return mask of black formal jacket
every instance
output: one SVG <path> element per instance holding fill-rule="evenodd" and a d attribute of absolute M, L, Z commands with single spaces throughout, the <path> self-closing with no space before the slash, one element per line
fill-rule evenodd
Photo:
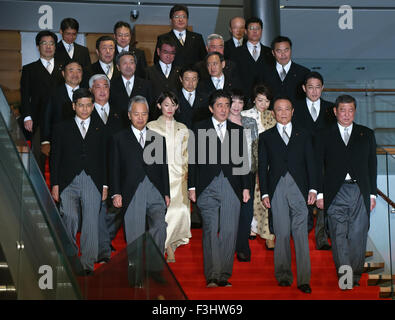
<path fill-rule="evenodd" d="M 238 77 L 239 75 L 236 63 L 234 61 L 230 60 L 225 60 L 225 66 L 223 69 L 223 73 L 228 75 L 232 77 Z M 210 75 L 207 68 L 206 62 L 207 61 L 204 60 L 200 61 L 195 65 L 199 72 L 200 80 L 205 80 L 210 78 Z"/>
<path fill-rule="evenodd" d="M 110 153 L 110 192 L 111 196 L 119 193 L 122 197 L 123 212 L 127 209 L 139 185 L 144 179 L 147 176 L 153 185 L 156 187 L 163 197 L 170 196 L 169 176 L 168 169 L 166 151 L 166 143 L 164 137 L 147 128 L 147 138 L 143 150 L 130 127 L 119 132 L 112 137 Z M 158 157 L 159 162 L 153 161 L 153 163 L 146 163 L 144 159 L 147 155 L 152 155 L 151 161 Z M 150 144 L 155 144 L 155 148 Z M 151 139 L 148 138 L 151 134 Z"/>
<path fill-rule="evenodd" d="M 377 195 L 377 170 L 376 143 L 374 133 L 371 129 L 354 123 L 350 138 L 347 147 L 343 141 L 337 122 L 332 125 L 319 132 L 317 136 L 317 142 L 316 147 L 319 159 L 318 165 L 319 179 L 319 193 L 323 192 L 325 209 L 328 209 L 344 181 L 347 173 L 356 181 L 363 197 L 368 214 L 370 213 L 370 194 Z"/>
<path fill-rule="evenodd" d="M 242 127 L 229 121 L 226 121 L 227 124 L 225 140 L 222 144 L 218 137 L 211 118 L 196 123 L 193 130 L 195 139 L 195 146 L 194 150 L 189 150 L 188 183 L 188 188 L 196 187 L 196 197 L 202 193 L 215 177 L 219 175 L 221 170 L 230 183 L 237 197 L 242 201 L 242 193 L 244 189 L 250 189 L 250 182 L 248 164 L 248 160 L 247 149 L 243 155 L 243 143 L 246 143 Z M 216 155 L 209 154 L 214 150 L 210 146 L 209 139 L 199 139 L 199 130 L 206 131 L 212 129 L 211 133 L 215 136 L 216 150 Z M 226 147 L 227 139 L 229 143 L 228 148 L 227 160 L 221 159 L 221 155 L 222 149 Z M 234 169 L 240 170 L 244 163 L 244 174 L 234 174 Z M 205 149 L 205 155 L 203 163 L 199 159 L 199 154 Z M 239 164 L 232 156 L 232 152 L 240 157 L 238 160 L 244 160 Z"/>
<path fill-rule="evenodd" d="M 41 130 L 41 142 L 46 141 L 51 142 L 53 127 L 58 123 L 71 118 L 75 117 L 75 112 L 72 107 L 72 102 L 69 97 L 65 83 L 61 85 L 57 87 L 50 97 L 43 113 L 43 118 Z"/>
<path fill-rule="evenodd" d="M 105 126 L 107 131 L 108 136 L 109 138 L 113 135 L 122 130 L 126 128 L 129 123 L 130 125 L 130 120 L 127 118 L 123 118 L 121 117 L 125 115 L 119 110 L 114 106 L 110 105 L 109 112 L 106 124 L 104 124 L 104 123 L 102 119 L 98 113 L 95 106 L 91 115 L 91 117 L 97 121 L 102 122 Z"/>
<path fill-rule="evenodd" d="M 195 98 L 194 102 L 192 106 L 189 104 L 182 91 L 183 90 L 179 90 L 177 95 L 179 102 L 179 107 L 174 116 L 175 120 L 184 124 L 190 129 L 192 129 L 194 123 L 201 121 L 208 118 L 212 115 L 208 107 L 208 98 L 206 94 L 197 89 L 195 92 Z"/>
<path fill-rule="evenodd" d="M 82 83 L 84 87 L 88 87 L 89 78 L 90 74 L 90 70 L 91 62 L 88 48 L 84 46 L 78 44 L 74 42 L 73 44 L 74 48 L 73 57 L 72 59 L 80 63 L 83 69 L 83 76 Z M 56 46 L 55 57 L 57 59 L 64 65 L 71 59 L 62 41 L 59 41 Z"/>
<path fill-rule="evenodd" d="M 224 55 L 225 59 L 229 59 L 233 60 L 236 52 L 237 46 L 236 48 L 233 39 L 233 38 L 231 38 L 224 42 Z M 247 40 L 248 39 L 243 39 L 243 46 Z"/>
<path fill-rule="evenodd" d="M 97 74 L 106 74 L 104 70 L 102 68 L 100 64 L 99 60 L 90 65 L 90 73 L 89 78 L 94 75 Z M 117 67 L 117 66 L 114 62 L 113 67 L 113 74 L 110 80 L 115 80 L 115 79 L 120 77 L 121 74 Z"/>
<path fill-rule="evenodd" d="M 29 116 L 32 117 L 33 123 L 33 128 L 34 132 L 40 126 L 43 119 L 42 114 L 47 104 L 49 98 L 53 90 L 59 85 L 65 81 L 61 73 L 62 65 L 56 58 L 54 64 L 53 72 L 50 74 L 42 64 L 40 58 L 37 61 L 23 66 L 22 71 L 20 84 L 21 96 L 21 121 L 23 122 L 25 117 Z"/>
<path fill-rule="evenodd" d="M 92 118 L 84 140 L 74 118 L 70 118 L 54 126 L 51 148 L 50 167 L 51 186 L 58 185 L 60 194 L 83 169 L 91 177 L 97 188 L 102 195 L 103 185 L 107 185 L 106 152 L 107 131 L 102 122 Z"/>
<path fill-rule="evenodd" d="M 232 58 L 236 63 L 239 74 L 239 78 L 243 85 L 244 93 L 247 97 L 251 97 L 252 90 L 255 84 L 259 82 L 261 78 L 260 74 L 265 65 L 273 63 L 274 59 L 270 48 L 265 46 L 261 43 L 261 48 L 260 55 L 256 61 L 254 60 L 249 51 L 247 45 L 247 41 L 245 41 L 242 46 L 235 49 L 235 54 Z"/>
<path fill-rule="evenodd" d="M 223 90 L 229 91 L 234 89 L 238 89 L 242 90 L 242 85 L 238 77 L 235 77 L 224 73 L 224 83 Z M 211 78 L 211 77 L 206 79 L 199 82 L 200 89 L 208 96 L 213 92 L 216 90 L 215 86 Z"/>
<path fill-rule="evenodd" d="M 165 91 L 171 91 L 176 94 L 181 87 L 181 83 L 179 77 L 180 68 L 173 65 L 170 72 L 168 78 L 164 75 L 158 61 L 158 63 L 151 66 L 146 69 L 146 79 L 150 81 L 152 86 L 152 91 L 153 101 L 155 104 L 160 94 Z"/>
<path fill-rule="evenodd" d="M 180 41 L 174 34 L 173 29 L 169 32 L 158 36 L 157 44 L 154 53 L 154 63 L 158 63 L 159 59 L 157 52 L 158 45 L 160 37 L 169 36 L 173 38 L 176 44 L 176 55 L 173 64 L 175 66 L 179 66 L 181 67 L 186 65 L 195 64 L 199 61 L 203 60 L 207 56 L 207 51 L 201 34 L 193 32 L 186 30 L 186 36 L 184 45 L 181 45 Z"/>
<path fill-rule="evenodd" d="M 260 70 L 261 80 L 259 81 L 268 85 L 271 89 L 274 97 L 278 95 L 284 95 L 290 98 L 293 104 L 299 99 L 303 99 L 305 95 L 303 91 L 302 86 L 305 77 L 310 70 L 309 69 L 294 62 L 292 62 L 289 70 L 283 82 L 281 80 L 276 68 L 276 63 L 274 63 L 263 65 Z"/>
<path fill-rule="evenodd" d="M 292 123 L 292 130 L 288 145 L 286 145 L 279 133 L 276 125 L 275 126 L 259 135 L 258 156 L 258 170 L 260 189 L 261 195 L 268 194 L 271 200 L 275 191 L 280 178 L 289 172 L 306 200 L 310 189 L 318 190 L 317 173 L 317 168 L 315 158 L 313 152 L 312 139 L 311 134 L 294 123 Z"/>
<path fill-rule="evenodd" d="M 136 69 L 135 73 L 138 77 L 143 78 L 145 78 L 145 69 L 147 68 L 147 64 L 145 54 L 143 50 L 133 47 L 129 44 L 129 52 L 131 52 L 135 54 L 137 60 L 136 63 Z M 114 60 L 114 65 L 116 65 L 116 57 L 119 53 L 117 45 L 115 49 Z"/>
<path fill-rule="evenodd" d="M 122 119 L 128 119 L 127 112 L 128 112 L 129 102 L 131 98 L 137 95 L 140 95 L 146 98 L 151 107 L 152 101 L 152 90 L 150 81 L 134 76 L 134 83 L 130 97 L 128 96 L 125 85 L 124 85 L 122 76 L 119 77 L 114 78 L 111 81 L 110 91 L 110 95 L 109 104 L 120 110 Z M 127 120 L 129 125 L 130 120 Z M 153 110 L 150 108 L 150 112 Z"/>

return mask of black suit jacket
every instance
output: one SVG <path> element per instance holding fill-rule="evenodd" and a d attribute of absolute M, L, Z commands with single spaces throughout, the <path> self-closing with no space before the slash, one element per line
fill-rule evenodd
<path fill-rule="evenodd" d="M 175 66 L 179 66 L 181 67 L 186 65 L 195 64 L 199 61 L 203 60 L 207 54 L 207 51 L 201 34 L 193 32 L 186 30 L 186 36 L 184 45 L 181 45 L 180 41 L 174 34 L 173 29 L 169 32 L 158 36 L 157 44 L 154 53 L 154 63 L 158 63 L 159 59 L 157 52 L 158 45 L 160 38 L 165 36 L 169 36 L 173 38 L 176 44 L 176 55 L 173 64 Z"/>
<path fill-rule="evenodd" d="M 52 140 L 50 164 L 51 178 L 51 186 L 59 185 L 59 193 L 71 183 L 74 178 L 83 170 L 91 177 L 97 188 L 102 195 L 103 185 L 107 185 L 106 160 L 106 143 L 102 143 L 107 140 L 107 132 L 102 122 L 92 118 L 84 140 L 77 125 L 74 118 L 72 118 L 55 125 Z"/>
<path fill-rule="evenodd" d="M 230 75 L 224 74 L 225 81 L 224 82 L 223 90 L 229 91 L 233 89 L 238 89 L 242 90 L 242 85 L 238 77 L 233 77 Z M 200 82 L 199 83 L 200 89 L 208 96 L 213 92 L 216 90 L 215 86 L 211 78 L 212 77 L 209 78 L 204 80 Z"/>
<path fill-rule="evenodd" d="M 237 48 L 234 43 L 233 38 L 231 38 L 224 42 L 224 55 L 225 59 L 229 59 L 233 60 L 236 53 L 236 50 Z M 244 39 L 243 42 L 243 44 L 248 40 Z"/>
<path fill-rule="evenodd" d="M 50 97 L 43 113 L 43 118 L 41 132 L 41 142 L 46 141 L 51 142 L 52 134 L 54 125 L 67 119 L 73 118 L 75 116 L 75 112 L 72 107 L 72 102 L 69 97 L 65 84 L 61 84 L 61 85 L 57 87 Z"/>
<path fill-rule="evenodd" d="M 127 209 L 139 185 L 144 179 L 147 176 L 151 182 L 156 187 L 163 197 L 170 196 L 169 176 L 166 155 L 166 143 L 164 137 L 147 128 L 147 138 L 143 149 L 137 140 L 131 128 L 130 127 L 114 135 L 112 138 L 110 153 L 110 195 L 119 194 L 122 196 L 122 203 L 124 212 Z M 145 162 L 143 156 L 143 152 L 148 152 L 150 149 L 149 153 L 153 158 L 158 157 L 159 163 L 154 162 L 151 164 Z M 151 143 L 155 143 L 155 148 L 153 148 L 151 153 Z M 153 138 L 149 140 L 149 135 Z"/>
<path fill-rule="evenodd" d="M 104 70 L 102 68 L 100 64 L 99 60 L 90 65 L 90 73 L 89 78 L 94 75 L 97 74 L 106 74 Z M 121 74 L 117 67 L 117 66 L 114 62 L 113 67 L 113 74 L 110 80 L 113 80 L 120 77 Z"/>
<path fill-rule="evenodd" d="M 307 199 L 309 189 L 318 189 L 317 174 L 317 168 L 315 158 L 313 152 L 312 139 L 311 135 L 305 130 L 299 127 L 297 124 L 293 123 L 290 139 L 287 146 L 278 132 L 277 125 L 259 135 L 258 156 L 258 170 L 261 195 L 268 194 L 271 200 L 275 191 L 280 178 L 289 172 L 295 181 L 302 194 Z"/>
<path fill-rule="evenodd" d="M 107 131 L 108 137 L 110 137 L 113 135 L 126 128 L 129 123 L 130 125 L 130 120 L 127 118 L 125 119 L 121 117 L 125 115 L 119 110 L 114 106 L 110 105 L 109 113 L 108 116 L 106 124 L 105 124 L 95 108 L 94 107 L 91 117 L 96 120 L 94 121 L 102 122 L 104 126 L 105 126 Z"/>
<path fill-rule="evenodd" d="M 208 98 L 206 94 L 197 89 L 195 92 L 195 98 L 194 102 L 192 106 L 189 104 L 182 91 L 183 90 L 179 90 L 177 95 L 179 102 L 179 107 L 174 116 L 176 121 L 180 122 L 186 125 L 188 129 L 192 129 L 194 123 L 201 121 L 210 117 L 211 113 L 208 108 Z"/>
<path fill-rule="evenodd" d="M 268 85 L 271 89 L 274 97 L 278 95 L 284 95 L 290 98 L 293 104 L 299 99 L 303 99 L 305 96 L 302 87 L 303 82 L 305 77 L 310 70 L 294 62 L 292 62 L 289 70 L 283 82 L 281 80 L 276 68 L 276 63 L 268 64 L 262 66 L 260 70 L 261 79 L 260 81 Z"/>
<path fill-rule="evenodd" d="M 270 48 L 265 46 L 261 43 L 261 48 L 260 55 L 256 61 L 254 60 L 249 51 L 247 45 L 247 41 L 245 41 L 242 46 L 235 49 L 235 54 L 231 57 L 236 63 L 239 74 L 239 78 L 242 83 L 244 87 L 244 92 L 247 97 L 250 97 L 254 86 L 256 84 L 260 81 L 261 77 L 260 72 L 261 74 L 264 65 L 273 63 L 274 59 Z"/>
<path fill-rule="evenodd" d="M 123 80 L 122 76 L 112 79 L 111 81 L 110 92 L 110 96 L 109 103 L 120 111 L 122 115 L 122 119 L 126 119 L 127 123 L 125 123 L 125 126 L 129 124 L 128 116 L 127 115 L 129 104 L 130 99 L 136 95 L 140 95 L 146 98 L 150 106 L 152 103 L 152 94 L 151 83 L 147 80 L 134 76 L 134 83 L 130 97 L 128 96 Z M 152 109 L 150 108 L 150 114 Z"/>
<path fill-rule="evenodd" d="M 78 44 L 74 42 L 73 44 L 74 48 L 73 57 L 72 59 L 80 63 L 83 69 L 83 76 L 82 83 L 84 87 L 88 87 L 90 71 L 91 62 L 88 48 Z M 59 41 L 56 46 L 55 57 L 60 60 L 63 66 L 67 62 L 71 60 L 71 59 L 62 41 Z"/>
<path fill-rule="evenodd" d="M 43 119 L 42 115 L 52 91 L 59 85 L 65 81 L 61 73 L 62 65 L 56 58 L 55 60 L 55 64 L 51 75 L 39 60 L 23 66 L 22 71 L 20 84 L 21 96 L 21 121 L 23 122 L 25 117 L 29 116 L 32 117 L 33 123 L 33 130 L 40 126 Z"/>
<path fill-rule="evenodd" d="M 136 75 L 141 78 L 145 78 L 145 71 L 147 67 L 147 64 L 145 54 L 143 50 L 133 47 L 132 48 L 129 44 L 129 51 L 135 54 L 137 60 L 136 63 L 136 68 L 135 75 Z M 116 57 L 119 53 L 117 45 L 115 49 L 114 60 L 114 65 L 116 65 Z"/>
<path fill-rule="evenodd" d="M 239 75 L 236 63 L 234 61 L 230 60 L 225 60 L 225 66 L 223 69 L 223 73 L 229 76 L 234 77 L 238 77 Z M 207 61 L 204 60 L 200 61 L 195 65 L 199 72 L 200 79 L 201 81 L 203 80 L 210 79 L 210 75 L 207 68 L 206 62 Z"/>
<path fill-rule="evenodd" d="M 319 181 L 319 192 L 323 192 L 325 209 L 328 209 L 344 181 L 347 173 L 350 173 L 352 179 L 356 180 L 364 200 L 367 211 L 370 214 L 370 194 L 377 195 L 377 170 L 376 143 L 374 133 L 371 129 L 354 123 L 350 138 L 347 147 L 344 143 L 337 122 L 318 133 L 316 147 L 318 151 L 320 180 Z"/>
<path fill-rule="evenodd" d="M 219 139 L 213 125 L 212 118 L 210 118 L 197 123 L 194 127 L 195 146 L 194 150 L 189 150 L 188 183 L 188 188 L 196 187 L 196 197 L 202 193 L 215 177 L 219 175 L 221 170 L 230 183 L 237 197 L 241 200 L 243 189 L 250 189 L 250 183 L 247 152 L 243 153 L 243 143 L 246 143 L 242 127 L 227 120 L 227 134 L 223 143 Z M 216 149 L 216 155 L 209 154 L 214 148 L 210 147 L 209 139 L 199 139 L 199 130 L 210 130 L 215 137 Z M 228 160 L 221 159 L 221 155 L 222 149 L 226 147 L 227 139 L 228 141 Z M 199 157 L 201 150 L 205 150 L 205 155 L 203 163 Z M 234 154 L 240 156 L 239 160 L 244 160 L 240 164 L 234 159 Z M 243 174 L 235 174 L 234 169 L 239 170 L 244 167 Z M 213 159 L 216 160 L 211 164 Z"/>

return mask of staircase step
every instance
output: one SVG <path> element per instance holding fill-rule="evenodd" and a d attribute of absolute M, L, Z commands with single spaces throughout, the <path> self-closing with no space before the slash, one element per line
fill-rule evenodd
<path fill-rule="evenodd" d="M 395 285 L 393 285 L 391 289 L 390 285 L 389 287 L 380 287 L 380 291 L 379 296 L 381 298 L 389 298 L 394 297 L 395 287 Z"/>
<path fill-rule="evenodd" d="M 369 272 L 380 269 L 384 268 L 384 262 L 365 262 L 364 267 L 364 273 Z"/>
<path fill-rule="evenodd" d="M 374 286 L 378 285 L 387 284 L 391 281 L 391 276 L 390 274 L 372 274 L 368 275 L 368 285 L 370 286 Z M 392 278 L 392 280 L 395 280 L 395 275 L 393 275 Z"/>
<path fill-rule="evenodd" d="M 368 257 L 372 257 L 373 255 L 373 251 L 366 251 L 365 254 L 366 259 Z"/>

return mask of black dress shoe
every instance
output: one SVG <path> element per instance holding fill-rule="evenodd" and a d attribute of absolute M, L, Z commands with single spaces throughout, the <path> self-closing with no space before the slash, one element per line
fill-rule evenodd
<path fill-rule="evenodd" d="M 249 262 L 251 260 L 250 257 L 251 256 L 248 256 L 243 253 L 237 253 L 237 257 L 238 261 L 243 262 Z"/>
<path fill-rule="evenodd" d="M 116 251 L 116 250 L 112 245 L 111 243 L 110 246 L 111 251 Z"/>
<path fill-rule="evenodd" d="M 298 289 L 304 293 L 306 293 L 310 294 L 312 292 L 311 288 L 309 284 L 303 284 L 299 286 L 298 285 Z"/>
<path fill-rule="evenodd" d="M 191 228 L 193 229 L 197 229 L 202 228 L 202 224 L 197 222 L 192 222 L 191 224 Z"/>
<path fill-rule="evenodd" d="M 331 249 L 331 245 L 327 244 L 324 244 L 324 245 L 316 249 L 319 250 L 330 250 Z"/>
<path fill-rule="evenodd" d="M 150 274 L 149 275 L 156 283 L 163 284 L 167 283 L 167 281 L 162 275 L 160 271 L 152 271 L 148 273 Z"/>
<path fill-rule="evenodd" d="M 249 240 L 254 240 L 258 237 L 255 235 L 250 235 L 249 238 Z"/>
<path fill-rule="evenodd" d="M 94 275 L 94 271 L 92 270 L 85 269 L 87 270 L 83 270 L 78 273 L 78 276 L 92 276 Z"/>
<path fill-rule="evenodd" d="M 279 283 L 279 286 L 284 287 L 291 286 L 291 283 L 289 281 L 285 280 L 281 280 Z"/>
<path fill-rule="evenodd" d="M 208 281 L 207 279 L 206 287 L 209 288 L 218 287 L 218 281 L 215 279 L 209 279 Z"/>
<path fill-rule="evenodd" d="M 353 287 L 359 287 L 360 286 L 359 281 L 354 281 L 353 283 Z"/>
<path fill-rule="evenodd" d="M 225 280 L 222 280 L 218 282 L 218 286 L 223 287 L 232 287 L 232 285 L 229 281 Z"/>

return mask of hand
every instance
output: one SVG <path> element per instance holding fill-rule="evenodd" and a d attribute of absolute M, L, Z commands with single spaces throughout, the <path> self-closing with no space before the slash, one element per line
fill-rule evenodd
<path fill-rule="evenodd" d="M 170 205 L 170 203 L 171 201 L 169 196 L 165 196 L 165 201 L 167 209 Z"/>
<path fill-rule="evenodd" d="M 262 199 L 262 202 L 264 206 L 268 209 L 271 208 L 270 201 L 269 197 L 266 197 Z"/>
<path fill-rule="evenodd" d="M 313 205 L 316 201 L 317 194 L 313 192 L 309 192 L 307 201 L 308 205 Z"/>
<path fill-rule="evenodd" d="M 196 190 L 190 190 L 188 191 L 189 195 L 189 199 L 193 202 L 196 202 Z"/>
<path fill-rule="evenodd" d="M 48 157 L 50 153 L 50 144 L 42 144 L 41 147 L 41 151 L 44 155 Z"/>
<path fill-rule="evenodd" d="M 324 202 L 323 198 L 321 199 L 316 200 L 316 204 L 317 208 L 322 209 L 324 209 Z"/>
<path fill-rule="evenodd" d="M 244 189 L 243 192 L 243 201 L 244 203 L 248 202 L 250 198 L 250 194 L 249 189 Z"/>
<path fill-rule="evenodd" d="M 52 187 L 51 194 L 55 202 L 59 202 L 59 185 L 55 185 Z"/>
<path fill-rule="evenodd" d="M 102 197 L 102 201 L 105 201 L 107 199 L 108 193 L 108 188 L 104 187 L 103 188 Z"/>
<path fill-rule="evenodd" d="M 113 198 L 113 206 L 117 208 L 121 208 L 122 206 L 122 196 L 120 195 L 115 195 Z"/>
<path fill-rule="evenodd" d="M 33 126 L 33 121 L 31 120 L 26 120 L 28 121 L 24 121 L 24 126 L 27 131 L 32 132 Z"/>
<path fill-rule="evenodd" d="M 375 208 L 376 204 L 376 199 L 374 198 L 370 198 L 370 211 L 371 211 Z"/>

